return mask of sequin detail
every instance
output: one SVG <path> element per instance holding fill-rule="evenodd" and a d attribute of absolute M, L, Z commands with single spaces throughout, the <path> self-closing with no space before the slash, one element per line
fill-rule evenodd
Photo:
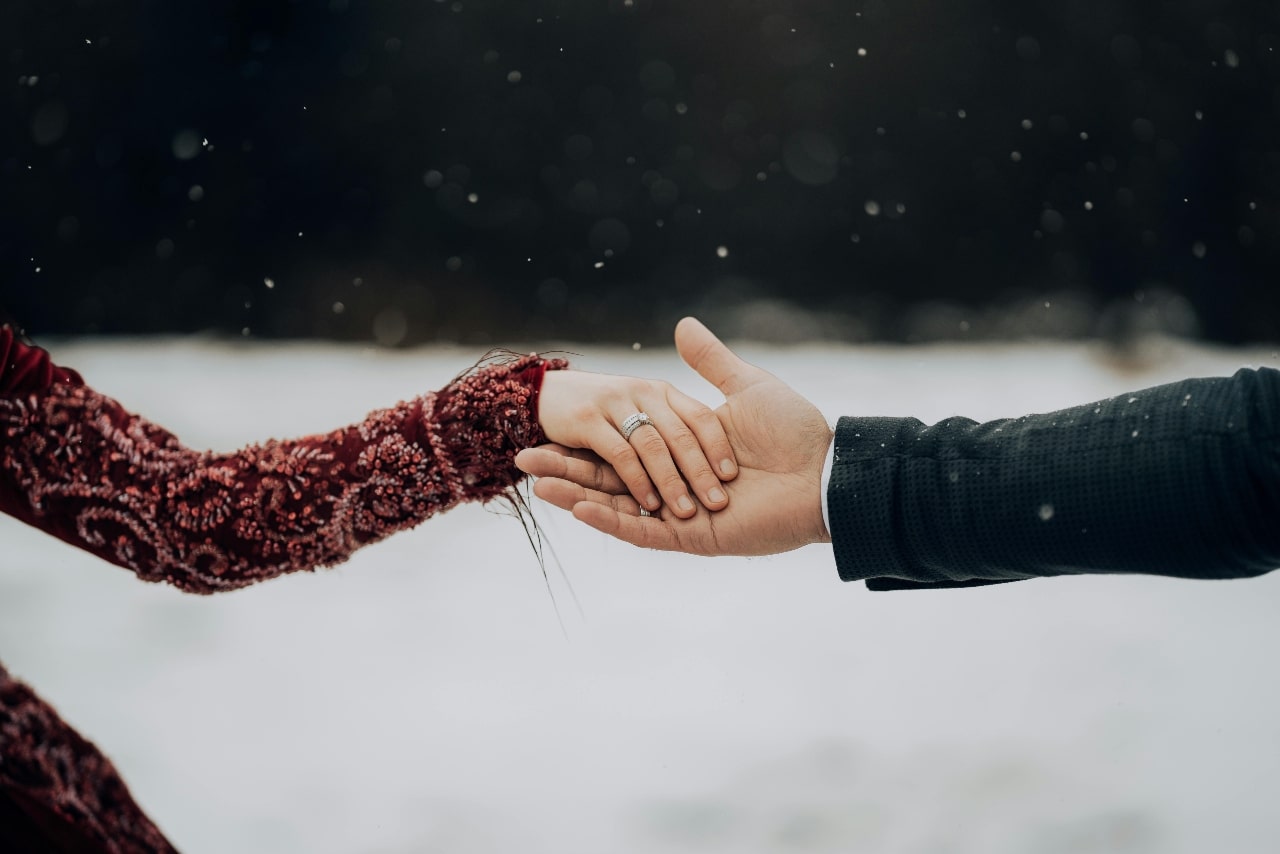
<path fill-rule="evenodd" d="M 413 525 L 464 500 L 485 501 L 507 493 L 521 476 L 512 459 L 519 450 L 545 441 L 537 420 L 537 396 L 544 370 L 565 368 L 565 361 L 526 356 L 506 364 L 479 368 L 439 391 L 372 413 L 362 423 L 323 435 L 254 445 L 229 455 L 199 452 L 183 447 L 176 437 L 86 386 L 55 382 L 46 393 L 0 398 L 0 509 L 153 581 L 167 581 L 189 592 L 208 593 L 241 587 L 280 574 L 338 564 L 358 548 Z"/>

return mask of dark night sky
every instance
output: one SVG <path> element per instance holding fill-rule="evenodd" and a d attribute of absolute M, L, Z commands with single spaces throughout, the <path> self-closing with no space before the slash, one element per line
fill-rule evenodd
<path fill-rule="evenodd" d="M 0 304 L 35 331 L 124 333 L 207 330 L 267 336 L 326 336 L 400 343 L 547 337 L 587 340 L 666 340 L 672 319 L 690 310 L 741 318 L 780 299 L 813 312 L 807 334 L 898 339 L 993 334 L 1118 334 L 1151 326 L 1226 341 L 1280 339 L 1280 7 L 1272 2 L 816 2 L 460 2 L 39 0 L 0 8 L 0 89 L 7 119 L 0 126 Z"/>

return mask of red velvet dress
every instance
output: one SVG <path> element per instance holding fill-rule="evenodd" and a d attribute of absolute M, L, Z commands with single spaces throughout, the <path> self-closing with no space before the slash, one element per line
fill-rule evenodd
<path fill-rule="evenodd" d="M 512 462 L 516 451 L 545 441 L 537 420 L 537 396 L 545 370 L 565 367 L 564 361 L 529 357 L 477 369 L 443 389 L 371 414 L 364 422 L 323 435 L 255 445 L 227 455 L 185 449 L 174 436 L 86 386 L 76 372 L 55 366 L 44 350 L 21 343 L 6 326 L 0 329 L 0 510 L 131 571 L 145 581 L 165 581 L 189 592 L 205 594 L 242 587 L 277 575 L 341 563 L 357 548 L 414 525 L 462 501 L 484 501 L 508 494 L 521 475 Z M 175 850 L 135 804 L 109 760 L 66 725 L 48 705 L 0 666 L 0 851 L 170 851 Z"/>

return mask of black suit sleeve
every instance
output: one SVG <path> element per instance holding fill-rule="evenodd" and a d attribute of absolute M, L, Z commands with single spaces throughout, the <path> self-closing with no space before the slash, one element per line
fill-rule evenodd
<path fill-rule="evenodd" d="M 871 590 L 952 587 L 1079 573 L 1142 573 L 1212 579 L 1256 576 L 1280 567 L 1280 371 L 1243 369 L 1230 378 L 1191 379 L 1057 412 L 984 423 L 954 417 L 930 427 L 910 418 L 841 418 L 836 429 L 833 467 L 827 497 L 837 566 L 843 580 L 866 580 Z"/>

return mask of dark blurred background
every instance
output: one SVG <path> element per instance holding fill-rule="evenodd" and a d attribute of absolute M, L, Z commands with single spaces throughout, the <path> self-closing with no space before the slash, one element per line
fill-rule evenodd
<path fill-rule="evenodd" d="M 0 305 L 35 332 L 104 334 L 210 330 L 236 335 L 371 340 L 390 346 L 433 340 L 479 343 L 548 338 L 588 341 L 667 341 L 676 317 L 697 310 L 734 334 L 776 339 L 909 340 L 1050 335 L 1125 338 L 1152 330 L 1229 342 L 1280 339 L 1280 3 L 1201 0 L 1149 3 L 832 0 L 681 3 L 652 0 L 33 0 L 0 7 L 3 116 L 0 126 Z"/>

